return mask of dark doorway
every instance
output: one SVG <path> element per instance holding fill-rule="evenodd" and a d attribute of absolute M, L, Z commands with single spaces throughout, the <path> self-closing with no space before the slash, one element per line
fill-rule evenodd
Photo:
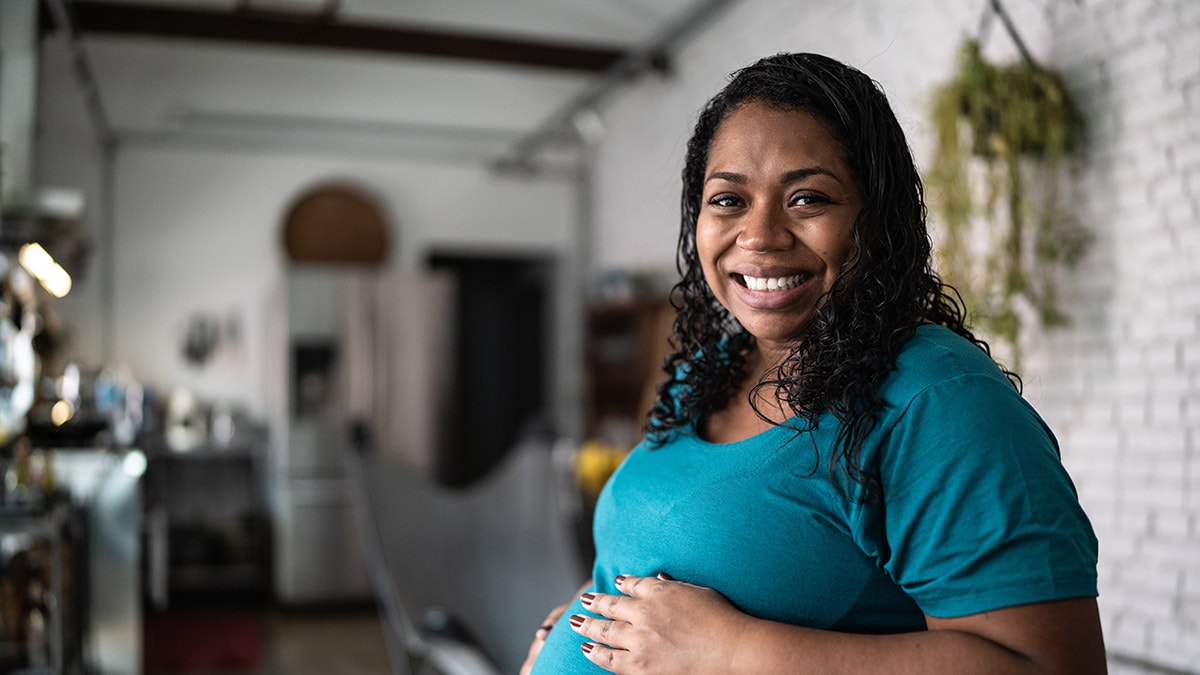
<path fill-rule="evenodd" d="M 547 299 L 553 264 L 548 258 L 447 254 L 431 254 L 428 265 L 436 270 L 452 272 L 456 280 L 454 371 L 448 414 L 444 415 L 439 435 L 442 440 L 434 466 L 438 480 L 447 485 L 463 486 L 487 474 L 524 434 L 541 430 L 546 426 L 547 334 Z"/>

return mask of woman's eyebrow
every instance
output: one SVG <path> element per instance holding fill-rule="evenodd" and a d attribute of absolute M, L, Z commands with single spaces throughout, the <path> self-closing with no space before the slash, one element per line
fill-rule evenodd
<path fill-rule="evenodd" d="M 833 172 L 820 166 L 798 169 L 786 172 L 781 176 L 780 183 L 784 184 L 810 177 L 816 175 L 823 175 L 831 178 L 839 183 L 843 182 L 839 176 Z"/>
<path fill-rule="evenodd" d="M 785 184 L 806 178 L 815 175 L 822 175 L 830 177 L 839 183 L 843 182 L 840 177 L 833 172 L 820 166 L 790 170 L 781 175 L 779 184 Z M 717 171 L 706 177 L 705 182 L 716 180 L 723 180 L 741 185 L 746 185 L 749 181 L 747 176 L 739 173 L 723 171 Z"/>
<path fill-rule="evenodd" d="M 723 180 L 737 184 L 744 185 L 748 183 L 748 179 L 745 175 L 732 172 L 717 171 L 706 177 L 705 182 L 706 183 L 713 180 Z"/>

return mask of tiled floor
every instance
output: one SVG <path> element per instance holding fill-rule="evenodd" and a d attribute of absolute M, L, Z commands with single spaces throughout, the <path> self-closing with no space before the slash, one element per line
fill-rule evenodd
<path fill-rule="evenodd" d="M 392 672 L 378 615 L 372 610 L 350 612 L 340 611 L 328 613 L 271 611 L 267 618 L 265 635 L 267 639 L 267 667 L 262 675 L 298 675 L 342 673 L 353 673 L 357 675 L 388 675 Z"/>

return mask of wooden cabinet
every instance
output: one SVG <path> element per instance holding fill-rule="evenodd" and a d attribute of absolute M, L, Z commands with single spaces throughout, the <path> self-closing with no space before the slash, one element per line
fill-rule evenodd
<path fill-rule="evenodd" d="M 668 351 L 668 338 L 671 330 L 674 313 L 665 296 L 649 296 L 616 303 L 608 303 L 591 308 L 588 318 L 587 351 L 589 398 L 588 435 L 611 443 L 631 447 L 641 436 L 645 415 L 653 402 L 653 388 L 664 377 L 660 367 Z"/>

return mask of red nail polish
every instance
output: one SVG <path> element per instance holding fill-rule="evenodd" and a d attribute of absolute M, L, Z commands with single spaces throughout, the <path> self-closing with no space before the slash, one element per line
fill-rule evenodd
<path fill-rule="evenodd" d="M 581 603 L 585 606 L 590 607 L 592 603 L 595 598 L 595 595 L 591 593 L 584 593 L 581 597 Z"/>
<path fill-rule="evenodd" d="M 584 617 L 580 615 L 572 615 L 569 620 L 570 625 L 575 628 L 578 628 L 582 626 L 584 622 Z"/>
<path fill-rule="evenodd" d="M 594 648 L 595 644 L 584 642 L 581 647 L 582 651 L 586 654 L 590 654 Z"/>
<path fill-rule="evenodd" d="M 622 584 L 626 577 L 623 575 L 619 575 L 614 579 L 614 583 L 618 586 Z"/>

